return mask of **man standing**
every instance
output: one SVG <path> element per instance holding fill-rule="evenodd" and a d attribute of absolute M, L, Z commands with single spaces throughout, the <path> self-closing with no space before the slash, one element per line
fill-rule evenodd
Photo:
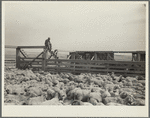
<path fill-rule="evenodd" d="M 51 53 L 52 46 L 50 42 L 50 37 L 47 37 L 49 38 L 45 40 L 46 52 L 49 51 L 51 55 Z"/>

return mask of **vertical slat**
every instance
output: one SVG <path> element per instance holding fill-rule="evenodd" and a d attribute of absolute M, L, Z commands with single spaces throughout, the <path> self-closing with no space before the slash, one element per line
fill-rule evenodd
<path fill-rule="evenodd" d="M 44 47 L 42 58 L 42 70 L 45 71 L 45 66 L 47 65 L 46 62 L 47 64 L 46 57 L 46 52 Z"/>
<path fill-rule="evenodd" d="M 114 53 L 111 54 L 113 59 L 114 61 Z"/>
<path fill-rule="evenodd" d="M 132 62 L 133 60 L 133 52 L 132 54 Z"/>
<path fill-rule="evenodd" d="M 109 63 L 106 64 L 107 70 L 107 74 L 109 70 Z"/>
<path fill-rule="evenodd" d="M 20 48 L 16 48 L 16 68 L 20 69 Z"/>
<path fill-rule="evenodd" d="M 109 53 L 107 53 L 107 60 L 109 60 Z"/>
<path fill-rule="evenodd" d="M 74 66 L 73 67 L 73 73 L 75 73 L 75 62 L 73 62 Z M 75 59 L 75 53 L 73 53 L 72 58 L 73 59 Z"/>
<path fill-rule="evenodd" d="M 60 74 L 60 67 L 59 69 L 60 65 L 60 61 L 57 62 L 58 66 L 56 67 L 58 67 L 57 72 L 58 70 L 58 74 Z"/>
<path fill-rule="evenodd" d="M 94 56 L 94 60 L 97 60 L 97 53 L 95 53 Z"/>
<path fill-rule="evenodd" d="M 86 63 L 88 64 L 88 71 L 90 74 L 91 70 L 91 69 L 89 65 L 90 65 L 90 63 Z"/>
<path fill-rule="evenodd" d="M 141 54 L 140 53 L 136 54 L 138 55 L 138 61 L 141 61 Z"/>
<path fill-rule="evenodd" d="M 48 56 L 49 51 L 45 51 L 45 56 L 46 54 L 45 59 L 46 59 L 50 58 Z"/>
<path fill-rule="evenodd" d="M 72 54 L 71 59 L 75 59 L 75 53 L 73 53 L 73 56 Z"/>

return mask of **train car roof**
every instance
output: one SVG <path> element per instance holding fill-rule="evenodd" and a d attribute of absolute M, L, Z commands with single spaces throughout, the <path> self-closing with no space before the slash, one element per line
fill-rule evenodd
<path fill-rule="evenodd" d="M 145 54 L 145 51 L 76 51 L 72 52 L 69 53 L 136 53 Z"/>

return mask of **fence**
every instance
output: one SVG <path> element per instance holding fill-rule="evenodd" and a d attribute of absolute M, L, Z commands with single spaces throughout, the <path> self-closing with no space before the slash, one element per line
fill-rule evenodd
<path fill-rule="evenodd" d="M 141 75 L 145 76 L 145 61 L 134 61 L 136 62 L 130 61 L 124 61 L 106 60 L 86 60 L 78 59 L 80 60 L 66 59 L 46 59 L 45 46 L 20 46 L 16 48 L 16 67 L 20 69 L 24 69 L 24 67 L 32 68 L 34 70 L 40 70 L 53 72 L 58 73 L 64 72 L 77 73 L 99 73 L 103 74 L 114 72 L 115 74 L 122 75 L 128 75 L 132 76 Z M 24 52 L 21 49 L 23 48 L 27 48 L 27 49 L 31 48 L 33 49 L 38 48 L 42 48 L 43 51 L 38 55 L 35 57 L 30 57 L 26 56 Z"/>
<path fill-rule="evenodd" d="M 30 68 L 39 70 L 42 69 L 42 65 L 44 65 L 44 62 L 46 54 L 44 51 L 45 50 L 45 46 L 18 46 L 16 49 L 16 60 L 17 64 L 16 62 L 16 67 L 20 69 L 24 69 L 28 67 L 30 67 Z M 33 49 L 43 49 L 43 50 L 40 54 L 35 57 L 28 57 L 26 53 L 22 50 L 23 48 L 30 49 L 30 48 Z"/>
<path fill-rule="evenodd" d="M 5 46 L 5 60 L 4 61 L 6 69 L 7 68 L 15 68 L 16 66 L 15 53 L 16 46 Z M 8 51 L 12 50 L 11 51 L 11 52 Z M 9 52 L 9 53 L 8 54 L 8 52 Z"/>
<path fill-rule="evenodd" d="M 5 60 L 5 67 L 14 68 L 16 67 L 16 60 L 7 60 L 9 59 Z"/>
<path fill-rule="evenodd" d="M 129 76 L 143 75 L 144 77 L 145 73 L 145 62 L 140 62 L 122 61 L 104 61 L 100 60 L 100 61 L 83 60 L 79 60 L 63 59 L 47 59 L 39 58 L 35 60 L 30 67 L 31 68 L 34 70 L 41 70 L 53 72 L 58 73 L 62 72 L 79 73 L 99 73 L 104 74 L 108 73 L 115 72 L 115 74 L 120 75 L 131 75 Z M 32 58 L 27 58 L 23 60 L 20 57 L 20 61 L 19 68 L 24 67 L 24 65 L 29 63 L 34 59 Z"/>
<path fill-rule="evenodd" d="M 108 73 L 115 72 L 116 74 L 129 75 L 145 75 L 145 62 L 140 62 L 122 61 L 106 61 L 98 60 L 100 61 L 82 60 L 75 60 L 57 59 L 47 59 L 45 63 L 45 71 L 61 72 L 65 72 L 80 73 Z"/>

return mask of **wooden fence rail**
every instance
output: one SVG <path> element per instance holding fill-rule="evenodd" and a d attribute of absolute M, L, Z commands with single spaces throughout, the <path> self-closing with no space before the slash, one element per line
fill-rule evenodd
<path fill-rule="evenodd" d="M 10 60 L 5 60 L 5 67 L 14 68 L 15 68 L 16 64 L 16 60 L 12 60 L 8 59 Z"/>
<path fill-rule="evenodd" d="M 104 61 L 98 60 L 100 61 L 88 60 L 80 60 L 62 59 L 41 59 L 41 58 L 39 59 L 34 61 L 31 66 L 30 68 L 41 70 L 54 72 L 58 73 L 63 72 L 80 73 L 108 73 L 115 72 L 116 74 L 129 75 L 145 75 L 145 62 L 139 62 L 121 61 Z M 31 58 L 27 59 L 28 58 L 22 59 L 20 58 L 19 62 L 19 66 L 20 68 L 24 66 L 24 65 L 29 63 L 35 58 Z M 44 65 L 43 63 L 44 61 Z"/>
<path fill-rule="evenodd" d="M 61 72 L 65 72 L 82 73 L 89 73 L 87 72 L 94 73 L 108 73 L 115 72 L 116 74 L 131 75 L 145 75 L 145 62 L 139 62 L 121 61 L 101 61 L 77 60 L 53 59 L 47 59 L 46 61 L 45 70 L 48 71 Z"/>

